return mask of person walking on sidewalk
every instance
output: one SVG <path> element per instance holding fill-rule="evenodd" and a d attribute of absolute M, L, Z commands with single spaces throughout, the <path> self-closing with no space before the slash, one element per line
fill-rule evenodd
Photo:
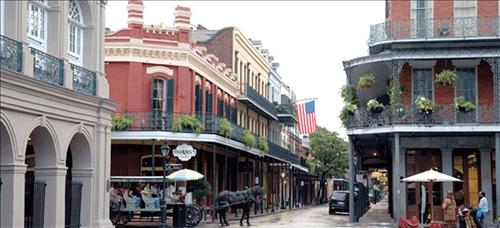
<path fill-rule="evenodd" d="M 456 203 L 454 199 L 453 192 L 449 191 L 447 194 L 447 197 L 444 201 L 442 205 L 444 217 L 445 222 L 448 228 L 452 228 L 455 227 L 456 215 Z"/>
<path fill-rule="evenodd" d="M 488 216 L 489 213 L 488 202 L 486 198 L 486 195 L 482 190 L 479 194 L 480 199 L 478 208 L 477 209 L 477 215 L 476 215 L 479 220 L 479 223 L 481 227 L 483 226 L 483 222 L 485 217 Z"/>

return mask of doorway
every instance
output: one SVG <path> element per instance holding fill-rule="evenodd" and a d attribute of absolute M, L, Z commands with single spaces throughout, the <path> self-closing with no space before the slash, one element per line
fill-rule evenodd
<path fill-rule="evenodd" d="M 480 163 L 479 152 L 478 150 L 464 149 L 458 149 L 453 151 L 453 176 L 462 180 L 465 182 L 454 182 L 453 186 L 454 196 L 458 207 L 461 205 L 477 207 L 479 202 L 478 196 L 480 189 Z"/>

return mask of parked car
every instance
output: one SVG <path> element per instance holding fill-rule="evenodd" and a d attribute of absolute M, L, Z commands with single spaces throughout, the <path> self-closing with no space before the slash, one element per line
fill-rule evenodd
<path fill-rule="evenodd" d="M 329 202 L 329 214 L 334 214 L 339 211 L 342 212 L 349 212 L 349 192 L 347 191 L 334 191 L 331 198 Z"/>

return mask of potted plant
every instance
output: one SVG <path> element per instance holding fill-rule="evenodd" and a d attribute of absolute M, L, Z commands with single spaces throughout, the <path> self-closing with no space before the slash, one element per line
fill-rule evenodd
<path fill-rule="evenodd" d="M 219 134 L 220 134 L 228 138 L 230 137 L 233 129 L 232 128 L 231 124 L 226 118 L 222 118 L 220 121 L 219 126 Z"/>
<path fill-rule="evenodd" d="M 341 120 L 345 127 L 349 119 L 353 117 L 357 109 L 357 108 L 355 105 L 351 104 L 347 103 L 349 104 L 345 104 L 342 110 L 341 109 L 340 118 Z"/>
<path fill-rule="evenodd" d="M 192 181 L 188 181 L 187 184 L 186 191 L 188 192 L 192 192 L 193 197 L 198 203 L 199 204 L 201 200 L 202 199 L 207 196 L 211 193 L 211 187 L 208 181 L 204 178 L 201 179 Z"/>
<path fill-rule="evenodd" d="M 443 86 L 449 85 L 452 86 L 454 85 L 457 79 L 457 76 L 455 71 L 453 71 L 445 69 L 446 70 L 441 71 L 440 73 L 436 74 L 435 79 L 435 83 L 436 83 Z"/>
<path fill-rule="evenodd" d="M 476 108 L 476 106 L 471 102 L 466 100 L 464 96 L 460 96 L 454 99 L 455 106 L 459 111 L 463 112 L 467 112 L 472 110 Z"/>
<path fill-rule="evenodd" d="M 426 114 L 428 114 L 432 113 L 436 106 L 434 102 L 431 100 L 421 96 L 419 96 L 415 101 L 415 107 L 420 111 Z"/>
<path fill-rule="evenodd" d="M 357 90 L 356 88 L 350 85 L 343 85 L 341 89 L 341 96 L 345 103 L 356 104 L 358 103 Z"/>
<path fill-rule="evenodd" d="M 243 138 L 243 143 L 247 146 L 251 148 L 251 147 L 255 147 L 256 143 L 256 140 L 253 134 L 248 130 L 244 130 L 242 138 Z"/>
<path fill-rule="evenodd" d="M 124 115 L 117 114 L 112 116 L 112 130 L 115 131 L 120 131 L 125 130 L 133 124 L 133 120 L 131 117 Z"/>
<path fill-rule="evenodd" d="M 262 137 L 260 137 L 259 140 L 259 146 L 260 150 L 261 150 L 267 153 L 269 152 L 269 147 L 268 143 L 266 139 Z"/>
<path fill-rule="evenodd" d="M 373 113 L 381 113 L 384 109 L 384 105 L 380 103 L 375 99 L 372 99 L 367 102 L 367 109 Z"/>
<path fill-rule="evenodd" d="M 375 79 L 374 75 L 370 73 L 371 74 L 366 74 L 362 76 L 361 77 L 358 82 L 358 89 L 364 88 L 368 88 L 371 87 L 372 84 L 376 82 Z"/>
<path fill-rule="evenodd" d="M 175 132 L 180 132 L 184 130 L 182 129 L 188 128 L 198 135 L 203 131 L 203 127 L 199 120 L 193 115 L 182 115 L 175 118 L 172 125 L 172 131 Z"/>

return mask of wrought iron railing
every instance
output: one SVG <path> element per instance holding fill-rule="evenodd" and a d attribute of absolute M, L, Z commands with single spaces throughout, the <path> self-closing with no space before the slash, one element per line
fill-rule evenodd
<path fill-rule="evenodd" d="M 383 23 L 372 25 L 371 24 L 370 31 L 369 45 L 373 45 L 379 42 L 402 39 L 420 39 L 443 38 L 485 37 L 500 37 L 500 17 L 465 17 L 463 18 L 439 19 L 418 19 L 399 21 L 390 21 Z"/>
<path fill-rule="evenodd" d="M 22 43 L 2 35 L 0 35 L 0 67 L 6 69 L 14 71 L 21 72 L 23 63 L 22 58 Z"/>
<path fill-rule="evenodd" d="M 35 78 L 48 83 L 56 85 L 63 86 L 64 84 L 64 64 L 63 60 L 56 57 L 31 47 L 31 52 L 33 56 L 33 74 Z"/>
<path fill-rule="evenodd" d="M 221 118 L 209 113 L 180 113 L 158 112 L 123 112 L 116 115 L 128 117 L 132 119 L 132 124 L 129 126 L 122 129 L 112 129 L 115 131 L 121 131 L 125 130 L 130 131 L 141 131 L 158 130 L 170 132 L 173 132 L 173 122 L 177 117 L 187 115 L 193 116 L 202 124 L 203 128 L 202 133 L 209 134 L 217 134 L 223 136 L 223 135 L 219 133 L 220 122 Z M 272 155 L 294 163 L 299 164 L 299 157 L 296 155 L 291 153 L 290 150 L 268 141 L 269 149 L 269 153 Z M 230 139 L 243 143 L 243 138 L 242 136 L 245 129 L 239 126 L 235 123 L 228 120 L 231 124 L 232 130 Z M 190 133 L 194 131 L 191 129 L 183 128 L 180 132 Z M 259 137 L 255 136 L 257 144 Z"/>
<path fill-rule="evenodd" d="M 348 129 L 357 128 L 376 127 L 394 125 L 425 125 L 429 126 L 436 125 L 468 125 L 491 124 L 500 123 L 495 118 L 495 110 L 493 105 L 481 105 L 470 111 L 464 112 L 459 110 L 453 105 L 439 105 L 431 113 L 426 113 L 416 109 L 412 106 L 406 106 L 394 110 L 389 107 L 380 113 L 373 113 L 363 108 L 359 108 L 355 114 L 347 117 L 346 121 L 344 123 Z"/>
<path fill-rule="evenodd" d="M 73 75 L 73 89 L 76 91 L 95 96 L 96 94 L 96 73 L 85 68 L 75 65 L 71 64 L 71 67 Z"/>
<path fill-rule="evenodd" d="M 277 114 L 277 110 L 276 106 L 267 99 L 261 95 L 254 89 L 249 85 L 247 85 L 245 91 L 242 91 L 246 96 L 255 102 L 259 105 L 263 107 L 264 109 L 270 113 L 275 116 Z"/>

